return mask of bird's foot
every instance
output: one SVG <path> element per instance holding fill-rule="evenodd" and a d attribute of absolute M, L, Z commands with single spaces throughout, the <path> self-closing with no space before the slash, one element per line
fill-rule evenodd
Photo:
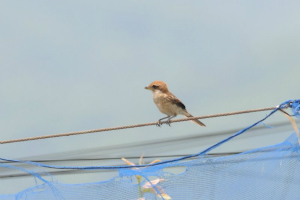
<path fill-rule="evenodd" d="M 162 124 L 160 120 L 159 120 L 156 125 L 157 127 L 161 127 Z"/>
<path fill-rule="evenodd" d="M 167 124 L 171 127 L 171 123 L 169 118 L 166 123 Z"/>

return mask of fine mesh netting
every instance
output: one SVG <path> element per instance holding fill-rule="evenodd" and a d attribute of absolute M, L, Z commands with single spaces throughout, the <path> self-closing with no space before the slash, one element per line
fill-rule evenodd
<path fill-rule="evenodd" d="M 32 174 L 33 177 L 42 181 L 44 183 L 15 194 L 9 195 L 0 195 L 0 200 L 20 199 L 21 200 L 48 200 L 57 199 L 88 200 L 92 199 L 131 200 L 176 199 L 180 200 L 193 199 L 276 199 L 300 199 L 300 153 L 297 133 L 293 133 L 290 137 L 280 144 L 261 148 L 235 155 L 219 157 L 208 156 L 204 154 L 213 148 L 211 147 L 201 153 L 187 157 L 192 159 L 183 158 L 157 163 L 153 165 L 141 167 L 137 166 L 109 167 L 96 166 L 90 167 L 66 167 L 46 165 L 30 162 L 26 163 L 42 167 L 48 167 L 56 169 L 75 169 L 82 170 L 105 169 L 114 169 L 119 171 L 119 176 L 104 182 L 99 182 L 79 184 L 65 184 L 55 181 L 47 181 L 38 173 L 11 165 L 0 163 L 0 168 L 11 168 Z M 180 171 L 180 173 L 173 173 L 169 171 Z M 236 135 L 241 134 L 243 130 L 235 134 Z M 228 139 L 220 142 L 225 143 Z M 218 142 L 214 147 L 220 145 Z"/>
<path fill-rule="evenodd" d="M 64 199 L 126 199 L 130 200 L 139 199 L 139 185 L 136 179 L 136 175 L 142 175 L 141 187 L 145 192 L 148 181 L 145 177 L 152 180 L 153 184 L 149 186 L 150 190 L 142 196 L 146 199 L 161 199 L 155 190 L 151 190 L 156 187 L 158 191 L 163 194 L 167 194 L 172 199 L 242 199 L 300 199 L 300 154 L 298 140 L 296 134 L 292 134 L 287 140 L 280 144 L 262 148 L 231 156 L 217 157 L 199 156 L 193 160 L 186 160 L 173 162 L 160 165 L 137 169 L 119 169 L 119 176 L 105 182 L 101 182 L 81 184 L 67 184 L 45 181 L 45 183 L 12 195 L 0 195 L 0 200 L 21 199 L 37 200 Z M 171 174 L 167 169 L 176 168 L 186 169 L 181 174 Z M 13 167 L 11 166 L 1 164 L 0 167 Z"/>

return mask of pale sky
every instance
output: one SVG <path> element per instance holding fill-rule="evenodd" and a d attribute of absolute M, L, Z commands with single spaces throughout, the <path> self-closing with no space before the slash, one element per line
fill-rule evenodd
<path fill-rule="evenodd" d="M 289 99 L 299 99 L 300 41 L 300 1 L 231 1 L 123 1 L 44 1 L 30 0 L 28 1 L 2 1 L 0 6 L 0 140 L 5 140 L 134 124 L 156 121 L 165 116 L 157 110 L 152 100 L 152 94 L 143 88 L 154 80 L 161 80 L 167 83 L 172 93 L 182 100 L 189 112 L 196 116 L 275 106 Z M 138 156 L 144 153 L 149 156 L 156 155 L 191 154 L 196 153 L 230 135 L 221 136 L 171 144 L 165 143 L 157 148 L 157 143 L 183 137 L 212 134 L 242 129 L 264 117 L 268 112 L 203 120 L 207 127 L 201 127 L 189 122 L 178 123 L 158 128 L 154 126 L 148 127 L 18 143 L 0 145 L 0 157 L 11 159 L 52 159 L 94 157 L 123 157 Z M 267 134 L 261 134 L 251 137 L 251 132 L 245 134 L 232 142 L 219 147 L 215 152 L 242 151 L 281 142 L 293 132 L 292 126 L 286 126 L 284 135 L 279 127 L 265 130 Z M 35 185 L 33 177 L 0 179 L 0 194 L 15 193 Z M 78 175 L 59 175 L 55 178 L 62 182 L 82 182 L 97 181 L 88 176 Z M 286 118 L 279 113 L 272 117 L 265 123 L 287 122 Z M 88 164 L 107 165 L 124 164 L 120 161 L 94 162 Z M 20 173 L 13 170 L 6 170 L 5 173 Z M 144 144 L 132 149 L 132 144 Z M 80 162 L 75 165 L 86 165 Z"/>

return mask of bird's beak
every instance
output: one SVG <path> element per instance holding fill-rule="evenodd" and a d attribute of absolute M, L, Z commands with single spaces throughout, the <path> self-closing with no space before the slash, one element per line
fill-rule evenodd
<path fill-rule="evenodd" d="M 147 85 L 145 88 L 146 89 L 150 89 Z"/>

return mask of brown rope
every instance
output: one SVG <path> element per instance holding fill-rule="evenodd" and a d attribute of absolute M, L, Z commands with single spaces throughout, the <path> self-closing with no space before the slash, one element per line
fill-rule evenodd
<path fill-rule="evenodd" d="M 73 132 L 57 134 L 41 136 L 16 139 L 10 140 L 0 141 L 0 144 L 2 144 L 20 142 L 35 140 L 51 138 L 58 137 L 68 136 L 84 134 L 99 132 L 109 131 L 116 130 L 132 128 L 148 126 L 156 125 L 158 123 L 156 122 L 150 122 L 152 123 L 147 123 L 132 125 L 122 126 L 109 128 L 97 129 L 82 131 Z M 271 110 L 275 109 L 277 107 L 269 107 L 267 108 L 256 109 L 226 113 L 225 113 L 210 115 L 195 117 L 184 118 L 180 119 L 173 120 L 169 121 L 172 123 L 186 121 L 196 119 L 202 119 L 218 117 L 234 115 L 248 113 L 264 111 Z M 167 122 L 162 122 L 163 125 Z"/>

